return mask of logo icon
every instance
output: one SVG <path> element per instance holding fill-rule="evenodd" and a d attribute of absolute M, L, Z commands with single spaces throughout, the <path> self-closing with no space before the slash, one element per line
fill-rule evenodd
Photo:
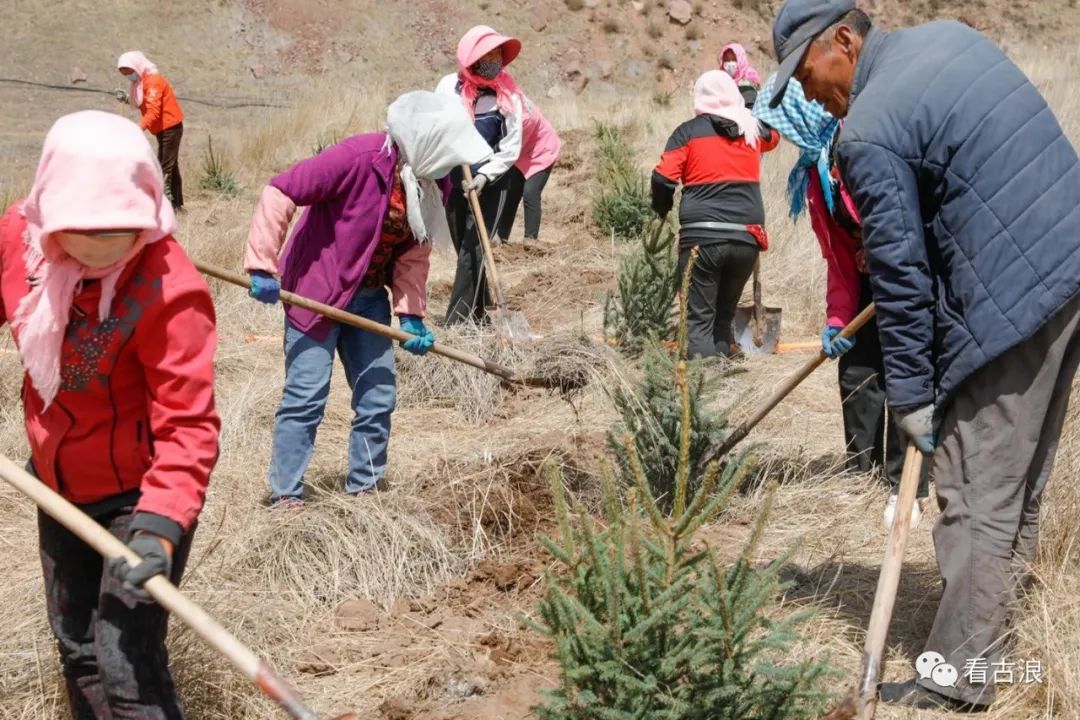
<path fill-rule="evenodd" d="M 929 680 L 940 687 L 955 687 L 959 677 L 959 672 L 954 666 L 945 662 L 945 658 L 939 653 L 928 651 L 921 654 L 914 663 L 920 679 Z"/>

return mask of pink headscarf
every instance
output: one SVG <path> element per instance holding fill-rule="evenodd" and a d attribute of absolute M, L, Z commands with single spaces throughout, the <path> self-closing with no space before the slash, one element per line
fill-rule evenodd
<path fill-rule="evenodd" d="M 708 114 L 734 121 L 749 146 L 756 147 L 760 131 L 759 123 L 750 110 L 745 107 L 745 102 L 733 78 L 722 70 L 713 70 L 705 73 L 699 77 L 694 86 L 693 92 L 694 110 L 697 115 Z"/>
<path fill-rule="evenodd" d="M 522 45 L 519 39 L 501 35 L 488 26 L 479 25 L 469 30 L 459 42 L 457 50 L 458 72 L 461 83 L 461 96 L 470 117 L 474 116 L 476 101 L 482 88 L 489 88 L 495 91 L 498 107 L 505 113 L 514 112 L 514 96 L 518 98 L 524 106 L 525 102 L 523 94 L 505 68 L 520 54 Z M 503 55 L 503 69 L 492 81 L 481 77 L 471 70 L 472 66 L 485 55 L 498 47 L 502 47 Z"/>
<path fill-rule="evenodd" d="M 737 83 L 744 81 L 751 83 L 756 87 L 760 87 L 761 83 L 761 79 L 759 73 L 751 66 L 746 49 L 740 44 L 736 43 L 732 43 L 725 46 L 722 50 L 719 56 L 719 63 L 721 70 L 723 67 L 723 57 L 728 50 L 732 51 L 736 57 L 737 69 L 733 78 Z"/>
<path fill-rule="evenodd" d="M 158 69 L 141 51 L 129 51 L 120 56 L 118 60 L 118 69 L 129 68 L 135 71 L 131 78 L 131 87 L 129 93 L 129 102 L 133 108 L 140 108 L 143 98 L 142 80 L 148 75 L 160 73 Z"/>
<path fill-rule="evenodd" d="M 164 194 L 162 172 L 152 149 L 137 125 L 119 116 L 99 111 L 84 111 L 61 117 L 48 133 L 32 187 L 20 210 L 27 221 L 25 257 L 28 275 L 39 280 L 19 304 L 14 317 L 23 366 L 47 408 L 59 390 L 61 348 L 77 288 L 84 279 L 101 279 L 100 320 L 109 319 L 118 280 L 125 267 L 146 245 L 173 234 L 177 225 L 174 213 Z M 110 267 L 91 270 L 66 254 L 52 236 L 52 232 L 100 230 L 142 229 L 134 245 L 125 257 Z"/>

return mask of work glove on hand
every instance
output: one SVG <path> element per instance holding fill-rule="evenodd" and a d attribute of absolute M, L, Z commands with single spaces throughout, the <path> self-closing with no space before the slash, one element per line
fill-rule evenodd
<path fill-rule="evenodd" d="M 425 326 L 421 318 L 414 315 L 401 315 L 399 319 L 401 330 L 414 336 L 408 340 L 402 341 L 401 345 L 406 351 L 418 355 L 425 355 L 435 343 L 435 337 L 431 330 Z"/>
<path fill-rule="evenodd" d="M 826 356 L 832 359 L 836 359 L 848 352 L 855 346 L 855 338 L 844 338 L 839 336 L 843 328 L 835 326 L 826 326 L 823 331 L 821 337 L 822 348 Z"/>
<path fill-rule="evenodd" d="M 150 601 L 150 596 L 142 587 L 149 579 L 160 574 L 170 578 L 172 566 L 172 545 L 166 540 L 151 533 L 137 532 L 128 543 L 128 547 L 143 559 L 139 564 L 132 566 L 123 558 L 115 558 L 109 561 L 109 569 L 112 575 L 122 581 L 124 590 L 140 601 Z"/>
<path fill-rule="evenodd" d="M 117 89 L 112 93 L 119 103 L 128 103 L 129 101 L 128 93 L 125 90 Z"/>
<path fill-rule="evenodd" d="M 250 281 L 249 296 L 261 302 L 269 304 L 275 304 L 279 302 L 281 289 L 280 282 L 270 274 L 264 271 L 255 270 L 250 273 Z"/>
<path fill-rule="evenodd" d="M 463 182 L 465 195 L 469 195 L 470 191 L 475 191 L 478 196 L 480 194 L 489 182 L 489 178 L 485 175 L 481 173 L 477 173 L 473 177 L 471 184 L 466 181 Z"/>
<path fill-rule="evenodd" d="M 934 423 L 934 406 L 930 404 L 906 414 L 896 412 L 897 423 L 901 431 L 925 454 L 933 454 L 936 446 Z"/>

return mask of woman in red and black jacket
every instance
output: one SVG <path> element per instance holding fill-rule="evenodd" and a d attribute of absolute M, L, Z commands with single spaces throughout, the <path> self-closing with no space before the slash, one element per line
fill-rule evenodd
<path fill-rule="evenodd" d="M 217 455 L 220 424 L 214 401 L 215 316 L 208 287 L 172 234 L 177 226 L 156 158 L 138 125 L 111 113 L 88 111 L 62 117 L 49 131 L 31 192 L 0 217 L 0 323 L 11 327 L 25 372 L 22 399 L 32 470 L 43 484 L 60 493 L 143 558 L 135 567 L 119 560 L 108 566 L 93 549 L 52 518 L 39 513 L 39 542 L 49 623 L 56 638 L 73 718 L 182 718 L 165 647 L 167 612 L 149 599 L 140 585 L 156 574 L 180 580 Z"/>
<path fill-rule="evenodd" d="M 760 156 L 778 146 L 780 134 L 761 125 L 746 107 L 736 82 L 726 73 L 716 69 L 701 76 L 694 85 L 694 118 L 680 125 L 670 137 L 662 157 L 652 175 L 652 208 L 663 218 L 673 207 L 675 191 L 680 183 L 684 189 L 679 210 L 680 230 L 679 283 L 695 246 L 700 251 L 693 269 L 687 307 L 690 358 L 733 355 L 732 326 L 736 306 L 761 250 L 768 248 L 764 227 L 764 208 L 760 187 Z"/>

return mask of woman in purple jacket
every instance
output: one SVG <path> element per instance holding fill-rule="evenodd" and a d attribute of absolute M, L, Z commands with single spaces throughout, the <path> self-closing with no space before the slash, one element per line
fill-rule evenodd
<path fill-rule="evenodd" d="M 388 132 L 353 136 L 273 178 L 263 191 L 250 228 L 244 267 L 251 275 L 251 295 L 262 302 L 277 303 L 281 288 L 384 324 L 390 324 L 391 308 L 399 318 L 401 329 L 415 336 L 401 345 L 412 353 L 425 354 L 435 339 L 423 322 L 431 240 L 449 239 L 443 204 L 448 184 L 437 185 L 453 167 L 482 161 L 492 153 L 459 102 L 424 91 L 403 95 L 388 108 Z M 269 479 L 273 507 L 302 508 L 303 477 L 313 452 L 316 431 L 324 415 L 335 352 L 339 354 L 352 390 L 354 409 L 345 492 L 356 495 L 371 492 L 385 470 L 396 387 L 392 342 L 387 338 L 334 322 L 310 311 L 290 305 L 285 312 L 285 384 L 282 402 L 276 414 Z M 298 206 L 307 207 L 286 249 L 281 253 L 289 223 Z"/>

